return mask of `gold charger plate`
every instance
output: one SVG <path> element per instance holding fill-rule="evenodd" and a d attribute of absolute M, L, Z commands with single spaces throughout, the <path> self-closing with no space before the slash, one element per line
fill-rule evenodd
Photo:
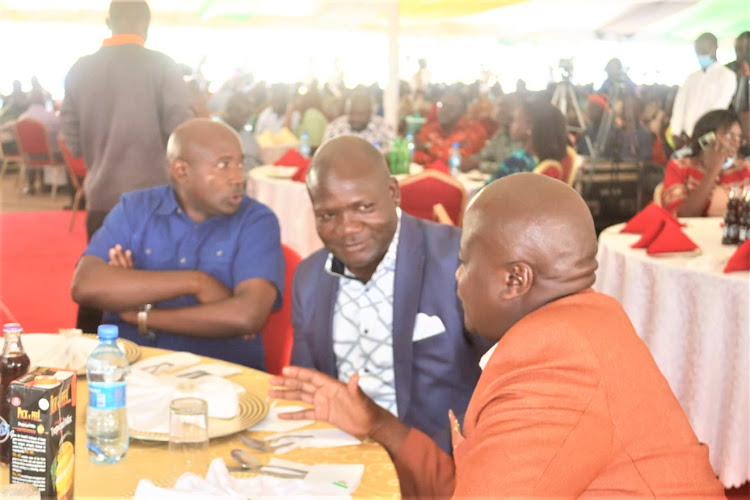
<path fill-rule="evenodd" d="M 239 413 L 237 416 L 231 419 L 209 418 L 208 426 L 209 434 L 209 438 L 216 438 L 231 435 L 245 430 L 253 426 L 258 423 L 266 417 L 268 410 L 268 404 L 260 397 L 247 391 L 238 395 Z M 155 441 L 169 441 L 169 433 L 164 433 L 148 432 L 144 431 L 129 429 L 129 437 L 135 439 Z"/>
<path fill-rule="evenodd" d="M 118 345 L 123 351 L 129 364 L 131 365 L 139 359 L 141 355 L 141 349 L 139 345 L 127 339 L 118 338 L 117 341 Z M 87 334 L 82 335 L 88 338 L 98 339 L 97 334 Z M 85 375 L 85 366 L 77 371 L 79 375 Z"/>

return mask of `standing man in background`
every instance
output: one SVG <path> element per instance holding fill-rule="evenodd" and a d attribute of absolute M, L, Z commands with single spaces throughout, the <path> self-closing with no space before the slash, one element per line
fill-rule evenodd
<path fill-rule="evenodd" d="M 701 69 L 689 75 L 678 91 L 675 99 L 670 126 L 676 149 L 684 146 L 688 143 L 694 127 L 699 118 L 709 111 L 717 109 L 727 109 L 734 95 L 736 88 L 736 78 L 734 73 L 723 65 L 718 63 L 716 55 L 718 46 L 717 38 L 712 33 L 703 33 L 695 40 L 695 52 Z"/>
<path fill-rule="evenodd" d="M 84 185 L 87 212 L 86 227 L 88 240 L 100 228 L 106 215 L 119 201 L 123 193 L 168 183 L 165 152 L 168 137 L 176 126 L 192 116 L 187 89 L 178 65 L 165 54 L 144 48 L 151 16 L 149 5 L 143 0 L 111 0 L 107 22 L 113 36 L 105 40 L 97 52 L 80 58 L 69 71 L 65 81 L 65 96 L 61 109 L 61 132 L 72 154 L 85 159 L 87 174 Z M 82 308 L 79 312 L 77 327 L 93 333 L 101 320 L 101 311 Z"/>

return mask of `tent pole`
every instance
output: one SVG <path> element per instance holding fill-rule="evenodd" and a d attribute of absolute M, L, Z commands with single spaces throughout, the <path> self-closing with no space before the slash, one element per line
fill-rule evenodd
<path fill-rule="evenodd" d="M 387 16 L 388 58 L 388 78 L 384 95 L 384 114 L 385 122 L 391 126 L 395 132 L 398 130 L 399 75 L 399 37 L 400 27 L 399 10 L 400 0 L 393 0 L 386 3 Z M 391 145 L 382 145 L 387 149 Z"/>

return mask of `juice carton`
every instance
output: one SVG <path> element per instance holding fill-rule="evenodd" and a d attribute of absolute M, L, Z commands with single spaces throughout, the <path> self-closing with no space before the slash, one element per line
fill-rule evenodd
<path fill-rule="evenodd" d="M 11 444 L 10 483 L 31 483 L 39 489 L 43 499 L 58 500 L 73 500 L 73 493 L 76 405 L 76 373 L 68 370 L 39 367 L 12 382 L 10 387 L 11 403 L 10 408 Z"/>

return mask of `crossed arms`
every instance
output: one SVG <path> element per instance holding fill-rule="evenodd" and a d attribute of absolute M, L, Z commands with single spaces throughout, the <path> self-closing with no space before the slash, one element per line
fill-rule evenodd
<path fill-rule="evenodd" d="M 148 315 L 148 328 L 186 336 L 197 337 L 226 338 L 253 335 L 260 331 L 277 297 L 276 287 L 270 282 L 261 278 L 253 278 L 242 281 L 232 291 L 208 273 L 196 270 L 154 271 L 139 270 L 135 268 L 130 252 L 117 245 L 109 251 L 109 263 L 93 255 L 84 255 L 79 262 L 73 278 L 72 291 L 73 300 L 79 304 L 119 313 L 123 320 L 135 324 L 137 320 L 137 308 L 147 303 L 153 303 L 193 294 L 199 302 L 196 306 L 158 309 L 152 309 Z"/>

